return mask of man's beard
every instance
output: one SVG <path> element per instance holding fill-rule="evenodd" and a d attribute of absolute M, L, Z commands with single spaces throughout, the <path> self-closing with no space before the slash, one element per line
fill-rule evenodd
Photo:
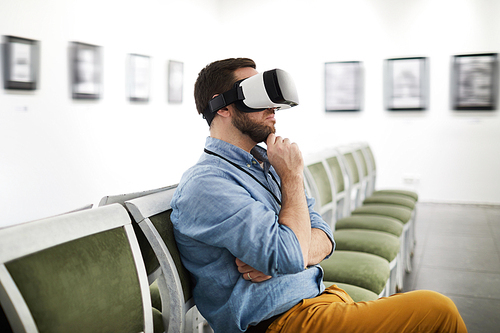
<path fill-rule="evenodd" d="M 233 126 L 234 126 L 244 134 L 248 135 L 254 142 L 258 143 L 266 141 L 270 133 L 275 133 L 275 129 L 274 124 L 271 126 L 257 123 L 250 119 L 246 113 L 240 111 L 236 109 L 232 121 Z"/>

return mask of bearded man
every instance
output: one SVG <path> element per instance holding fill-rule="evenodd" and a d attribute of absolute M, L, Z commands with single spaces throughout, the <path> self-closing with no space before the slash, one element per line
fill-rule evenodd
<path fill-rule="evenodd" d="M 255 112 L 241 112 L 234 103 L 220 107 L 213 115 L 205 113 L 211 99 L 232 89 L 237 82 L 258 74 L 254 61 L 244 58 L 220 60 L 210 64 L 200 72 L 195 85 L 195 100 L 198 112 L 205 115 L 210 126 L 210 135 L 207 139 L 204 152 L 197 164 L 184 173 L 171 203 L 174 233 L 183 264 L 193 277 L 195 303 L 216 333 L 250 332 L 402 332 L 406 330 L 424 332 L 467 332 L 453 301 L 438 293 L 423 291 L 403 294 L 362 304 L 354 303 L 347 293 L 335 286 L 325 289 L 323 282 L 323 271 L 318 264 L 333 253 L 335 243 L 329 226 L 313 208 L 315 200 L 306 196 L 303 183 L 303 159 L 298 146 L 289 140 L 275 135 L 275 108 L 269 108 Z M 267 151 L 257 144 L 266 142 Z"/>

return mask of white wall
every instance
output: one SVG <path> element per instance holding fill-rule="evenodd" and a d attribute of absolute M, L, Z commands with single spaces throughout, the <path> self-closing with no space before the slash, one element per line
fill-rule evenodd
<path fill-rule="evenodd" d="M 186 168 L 195 163 L 202 151 L 203 144 L 208 132 L 206 124 L 197 116 L 192 95 L 194 80 L 199 70 L 207 63 L 215 59 L 208 44 L 210 36 L 217 30 L 212 24 L 217 10 L 216 1 L 197 0 L 143 1 L 53 0 L 8 0 L 0 2 L 0 35 L 11 35 L 41 40 L 41 80 L 39 88 L 33 92 L 0 90 L 0 199 L 1 225 L 26 221 L 56 214 L 98 201 L 102 196 L 144 190 L 174 184 Z M 69 94 L 68 45 L 71 40 L 103 46 L 103 95 L 100 101 L 73 101 Z M 150 102 L 146 104 L 128 102 L 126 95 L 126 61 L 128 52 L 152 56 L 152 89 Z M 167 64 L 170 59 L 184 61 L 184 103 L 179 105 L 167 103 Z"/>
<path fill-rule="evenodd" d="M 278 113 L 278 132 L 297 141 L 305 153 L 329 146 L 363 140 L 370 143 L 376 155 L 379 169 L 378 186 L 410 186 L 403 183 L 403 175 L 416 175 L 420 179 L 416 187 L 423 201 L 500 203 L 500 192 L 495 190 L 500 183 L 499 168 L 500 120 L 497 112 L 458 113 L 451 110 L 448 101 L 449 61 L 452 54 L 500 51 L 500 24 L 496 18 L 500 5 L 497 1 L 459 0 L 420 0 L 408 1 L 386 0 L 312 0 L 306 1 L 286 0 L 152 0 L 115 2 L 91 0 L 5 0 L 0 3 L 0 33 L 41 40 L 41 80 L 39 89 L 33 92 L 0 91 L 0 226 L 53 215 L 89 203 L 96 203 L 104 195 L 131 192 L 173 184 L 178 181 L 182 171 L 197 160 L 208 132 L 206 124 L 196 114 L 192 97 L 192 87 L 197 73 L 204 65 L 218 58 L 245 56 L 255 58 L 260 70 L 279 67 L 291 72 L 296 79 L 302 105 L 290 110 Z M 431 67 L 431 98 L 429 111 L 415 113 L 390 113 L 382 107 L 383 58 L 428 55 Z M 366 95 L 363 112 L 348 114 L 324 114 L 323 65 L 325 61 L 359 60 L 364 62 Z M 71 40 L 104 46 L 104 88 L 102 100 L 93 102 L 73 101 L 69 95 L 67 46 Z M 125 64 L 127 52 L 152 55 L 153 69 L 151 101 L 146 104 L 136 104 L 126 101 L 125 82 Z M 167 62 L 171 59 L 183 61 L 185 70 L 184 103 L 179 105 L 168 104 L 166 89 Z"/>

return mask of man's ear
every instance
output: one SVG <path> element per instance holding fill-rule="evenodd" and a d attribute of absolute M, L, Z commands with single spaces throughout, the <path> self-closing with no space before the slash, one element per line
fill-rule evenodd
<path fill-rule="evenodd" d="M 224 107 L 217 111 L 217 114 L 223 117 L 228 117 L 230 116 L 230 112 L 228 107 Z"/>

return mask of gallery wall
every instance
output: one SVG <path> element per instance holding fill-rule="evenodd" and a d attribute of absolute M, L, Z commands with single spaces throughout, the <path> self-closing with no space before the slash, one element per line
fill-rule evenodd
<path fill-rule="evenodd" d="M 192 89 L 196 75 L 203 66 L 218 58 L 245 56 L 255 58 L 259 71 L 279 67 L 288 71 L 296 78 L 301 103 L 298 107 L 277 113 L 278 133 L 297 142 L 305 154 L 333 146 L 358 141 L 369 141 L 377 158 L 379 187 L 407 187 L 419 190 L 421 201 L 500 204 L 500 193 L 495 189 L 500 183 L 500 121 L 498 112 L 458 112 L 451 109 L 449 101 L 449 80 L 451 55 L 467 53 L 500 52 L 500 24 L 495 16 L 500 10 L 500 3 L 483 0 L 436 1 L 356 0 L 351 1 L 217 0 L 125 1 L 119 4 L 105 1 L 23 0 L 0 1 L 0 35 L 11 35 L 39 40 L 41 45 L 40 84 L 35 92 L 0 90 L 0 225 L 17 223 L 56 214 L 98 201 L 104 195 L 144 190 L 178 182 L 183 171 L 197 160 L 208 132 L 206 124 L 195 112 Z M 427 110 L 415 112 L 390 112 L 383 108 L 383 59 L 409 56 L 427 56 L 430 62 L 430 105 Z M 364 97 L 362 111 L 349 113 L 325 113 L 324 108 L 324 63 L 331 61 L 362 61 L 364 70 Z M 73 100 L 70 95 L 68 48 L 70 40 L 103 46 L 103 96 L 97 101 Z M 129 102 L 126 92 L 126 61 L 128 53 L 150 55 L 152 63 L 151 95 L 148 103 Z M 167 103 L 167 65 L 169 60 L 183 61 L 184 65 L 184 101 L 180 104 Z"/>
<path fill-rule="evenodd" d="M 458 54 L 500 52 L 500 22 L 495 15 L 500 12 L 500 3 L 496 1 L 451 0 L 417 0 L 413 1 L 377 0 L 330 1 L 326 0 L 302 1 L 256 0 L 251 3 L 241 0 L 225 0 L 222 7 L 229 26 L 239 26 L 241 30 L 237 32 L 245 41 L 240 48 L 257 60 L 261 70 L 278 66 L 290 71 L 297 80 L 301 105 L 289 111 L 278 112 L 278 131 L 298 142 L 303 151 L 309 152 L 326 147 L 364 140 L 372 145 L 378 165 L 378 187 L 404 187 L 416 189 L 423 201 L 432 202 L 500 204 L 500 153 L 500 111 L 454 111 L 449 103 L 451 56 Z M 428 56 L 430 68 L 430 103 L 428 110 L 415 112 L 385 111 L 383 100 L 383 59 Z M 364 99 L 362 111 L 347 113 L 324 113 L 324 63 L 332 61 L 362 61 L 364 69 Z M 241 20 L 243 12 L 247 20 Z M 263 22 L 254 25 L 247 22 Z"/>
<path fill-rule="evenodd" d="M 137 191 L 164 186 L 178 182 L 182 171 L 197 161 L 208 132 L 207 127 L 196 113 L 192 96 L 194 80 L 199 70 L 207 63 L 215 59 L 209 46 L 209 38 L 216 29 L 206 22 L 213 22 L 217 9 L 216 2 L 203 0 L 133 1 L 116 2 L 91 0 L 81 1 L 52 0 L 46 1 L 9 0 L 0 2 L 0 35 L 10 35 L 39 40 L 41 49 L 40 80 L 38 89 L 34 91 L 0 90 L 0 210 L 2 214 L 0 225 L 21 222 L 61 213 L 84 205 L 98 202 L 101 196 Z M 71 96 L 68 46 L 75 41 L 101 46 L 103 61 L 103 88 L 100 100 L 73 100 Z M 127 56 L 130 52 L 150 56 L 152 69 L 150 100 L 146 103 L 128 101 L 126 85 Z M 168 104 L 167 81 L 169 60 L 183 61 L 184 66 L 183 104 Z"/>

